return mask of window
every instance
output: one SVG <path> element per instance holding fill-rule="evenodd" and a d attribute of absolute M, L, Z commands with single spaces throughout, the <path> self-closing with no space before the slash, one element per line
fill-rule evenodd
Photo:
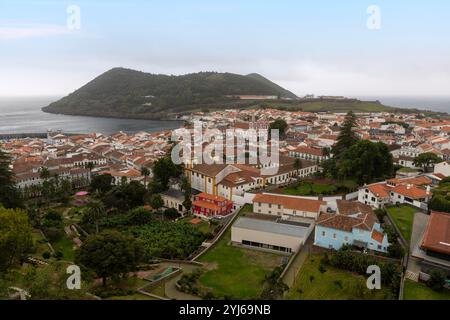
<path fill-rule="evenodd" d="M 349 240 L 348 236 L 345 236 L 344 240 L 345 238 L 345 241 L 347 241 Z"/>
<path fill-rule="evenodd" d="M 333 239 L 336 239 L 337 237 L 337 235 L 335 234 L 333 234 Z"/>
<path fill-rule="evenodd" d="M 322 231 L 322 236 L 325 237 L 326 235 L 325 231 Z"/>
<path fill-rule="evenodd" d="M 272 208 L 272 204 L 269 204 L 269 208 Z"/>

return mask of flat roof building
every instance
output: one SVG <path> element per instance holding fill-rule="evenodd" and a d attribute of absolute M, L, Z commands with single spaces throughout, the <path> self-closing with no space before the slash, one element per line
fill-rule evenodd
<path fill-rule="evenodd" d="M 265 250 L 281 252 L 291 254 L 289 253 L 298 252 L 310 234 L 313 229 L 313 224 L 305 223 L 298 223 L 290 221 L 281 220 L 273 221 L 244 217 L 240 217 L 233 225 L 231 229 L 231 239 L 234 244 L 257 248 Z"/>

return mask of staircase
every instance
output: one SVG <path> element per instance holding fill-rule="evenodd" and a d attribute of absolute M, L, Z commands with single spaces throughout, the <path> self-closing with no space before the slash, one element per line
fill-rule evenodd
<path fill-rule="evenodd" d="M 415 282 L 418 282 L 419 280 L 419 274 L 417 273 L 415 273 L 411 271 L 407 270 L 405 276 L 405 278 L 411 280 Z"/>

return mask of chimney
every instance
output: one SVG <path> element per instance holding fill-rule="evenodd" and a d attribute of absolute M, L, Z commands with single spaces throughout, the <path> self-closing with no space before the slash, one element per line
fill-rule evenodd
<path fill-rule="evenodd" d="M 407 184 L 407 190 L 410 190 L 412 186 L 411 184 Z"/>

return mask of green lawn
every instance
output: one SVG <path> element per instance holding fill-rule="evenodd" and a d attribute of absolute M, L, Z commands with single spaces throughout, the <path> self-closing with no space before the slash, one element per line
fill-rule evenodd
<path fill-rule="evenodd" d="M 287 187 L 283 189 L 283 193 L 289 195 L 307 196 L 320 195 L 329 195 L 333 194 L 337 192 L 337 187 L 333 185 L 320 184 L 308 182 L 301 182 L 297 186 L 293 186 Z"/>
<path fill-rule="evenodd" d="M 138 293 L 134 293 L 136 294 L 133 294 L 125 296 L 114 296 L 106 298 L 105 300 L 156 300 L 158 299 L 142 294 Z"/>
<path fill-rule="evenodd" d="M 408 243 L 410 242 L 413 224 L 414 216 L 417 211 L 418 210 L 406 205 L 405 205 L 397 207 L 395 206 L 387 208 L 387 210 L 404 237 Z"/>
<path fill-rule="evenodd" d="M 62 260 L 73 261 L 75 257 L 75 250 L 73 241 L 70 239 L 65 235 L 63 235 L 59 240 L 54 243 L 52 243 L 53 249 L 54 247 L 55 252 L 60 251 L 64 254 Z"/>
<path fill-rule="evenodd" d="M 192 225 L 200 231 L 204 233 L 206 233 L 213 232 L 213 231 L 216 226 L 217 225 L 211 224 L 207 221 L 203 221 L 197 224 L 192 224 L 190 221 L 196 217 L 192 216 L 187 216 L 177 221 L 177 223 L 186 224 Z"/>
<path fill-rule="evenodd" d="M 419 170 L 410 168 L 408 167 L 404 167 L 400 169 L 396 172 L 405 173 L 414 173 L 419 172 Z"/>
<path fill-rule="evenodd" d="M 199 280 L 200 285 L 205 288 L 212 289 L 214 295 L 221 297 L 228 296 L 238 299 L 248 299 L 257 298 L 261 292 L 264 279 L 275 267 L 281 264 L 282 256 L 280 255 L 253 250 L 240 248 L 233 246 L 229 243 L 231 238 L 231 230 L 229 229 L 212 249 L 199 259 L 200 262 L 208 263 L 207 269 L 202 275 Z M 252 206 L 246 206 L 238 213 L 241 215 L 252 211 Z"/>
<path fill-rule="evenodd" d="M 450 300 L 450 290 L 446 290 L 439 292 L 434 291 L 426 286 L 426 285 L 408 280 L 406 280 L 404 287 L 404 300 Z"/>
<path fill-rule="evenodd" d="M 297 276 L 294 286 L 290 290 L 287 295 L 287 299 L 294 300 L 384 300 L 389 291 L 388 289 L 376 290 L 368 290 L 366 286 L 366 279 L 362 276 L 343 270 L 337 269 L 327 266 L 325 274 L 318 270 L 322 256 L 320 255 L 310 255 L 305 262 Z M 310 277 L 314 277 L 312 281 Z"/>

